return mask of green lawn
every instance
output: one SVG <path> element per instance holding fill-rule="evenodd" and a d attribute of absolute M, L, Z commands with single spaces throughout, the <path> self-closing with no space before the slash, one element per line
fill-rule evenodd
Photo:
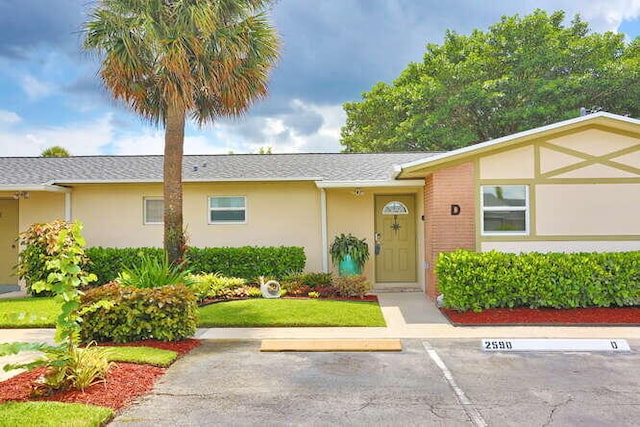
<path fill-rule="evenodd" d="M 53 301 L 53 298 L 17 298 L 13 299 L 0 299 L 0 328 L 25 328 L 54 327 L 56 318 L 60 312 L 59 305 Z"/>
<path fill-rule="evenodd" d="M 143 347 L 107 346 L 102 348 L 108 349 L 107 357 L 109 361 L 116 362 L 123 362 L 141 364 L 146 364 L 163 367 L 168 367 L 175 361 L 178 356 L 178 353 L 174 351 L 158 349 L 149 347 Z"/>
<path fill-rule="evenodd" d="M 71 427 L 76 427 L 103 426 L 115 413 L 109 408 L 90 405 L 71 403 L 49 402 L 8 402 L 0 405 L 0 427 L 7 426 L 23 426 L 28 425 L 46 427 L 56 427 L 60 426 Z"/>
<path fill-rule="evenodd" d="M 255 327 L 318 326 L 386 326 L 378 304 L 373 302 L 341 301 L 306 299 L 266 299 L 259 298 L 213 304 L 200 308 L 200 327 Z M 0 299 L 0 328 L 14 328 L 55 327 L 55 320 L 59 312 L 59 308 L 52 298 L 21 298 L 19 299 Z"/>
<path fill-rule="evenodd" d="M 341 327 L 352 326 L 386 326 L 378 304 L 373 302 L 336 301 L 329 300 L 277 299 L 247 299 L 249 300 L 233 301 L 208 305 L 200 309 L 200 327 L 266 327 L 337 326 Z"/>

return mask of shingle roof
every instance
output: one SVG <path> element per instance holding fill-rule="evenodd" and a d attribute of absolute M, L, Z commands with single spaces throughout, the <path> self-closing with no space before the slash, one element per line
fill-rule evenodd
<path fill-rule="evenodd" d="M 410 153 L 351 153 L 244 155 L 193 155 L 183 156 L 183 178 L 184 182 L 195 181 L 260 181 L 285 180 L 365 181 L 388 180 L 395 165 L 424 159 L 438 153 L 414 152 Z M 88 182 L 162 182 L 163 156 L 80 156 L 65 158 L 20 157 L 0 157 L 0 186 L 9 186 L 53 184 L 68 184 Z"/>

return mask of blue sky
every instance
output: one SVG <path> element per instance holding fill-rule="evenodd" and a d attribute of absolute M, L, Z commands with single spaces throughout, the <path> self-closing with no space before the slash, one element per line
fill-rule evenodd
<path fill-rule="evenodd" d="M 426 43 L 441 43 L 446 28 L 465 34 L 476 28 L 485 29 L 505 15 L 526 14 L 537 8 L 566 11 L 568 19 L 578 12 L 594 31 L 616 31 L 625 33 L 629 41 L 640 35 L 640 0 L 519 0 L 437 0 L 278 0 L 270 14 L 284 42 L 281 60 L 272 74 L 269 97 L 255 106 L 245 117 L 233 120 L 221 120 L 204 128 L 188 127 L 185 142 L 186 154 L 251 153 L 270 145 L 275 153 L 296 152 L 334 152 L 340 150 L 339 131 L 344 122 L 343 103 L 356 100 L 376 82 L 394 80 L 410 61 L 420 61 Z M 62 145 L 75 155 L 120 154 L 162 154 L 163 131 L 148 125 L 111 99 L 102 87 L 96 74 L 99 59 L 82 51 L 79 30 L 91 3 L 86 0 L 0 0 L 0 156 L 32 156 L 53 145 Z"/>

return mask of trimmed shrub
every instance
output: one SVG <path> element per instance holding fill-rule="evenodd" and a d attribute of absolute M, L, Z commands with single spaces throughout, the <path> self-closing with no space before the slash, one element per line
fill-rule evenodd
<path fill-rule="evenodd" d="M 115 283 L 111 283 L 87 291 L 82 299 L 81 312 L 85 307 L 89 307 L 83 318 L 81 337 L 83 342 L 95 341 L 99 342 L 112 341 L 119 343 L 151 339 L 166 341 L 177 341 L 193 336 L 196 332 L 198 311 L 196 299 L 192 292 L 183 284 L 173 285 L 156 288 L 139 288 L 122 286 Z M 96 302 L 105 300 L 112 303 L 105 307 L 91 308 Z"/>
<path fill-rule="evenodd" d="M 355 276 L 337 277 L 333 277 L 333 285 L 337 290 L 339 296 L 348 298 L 353 297 L 361 298 L 371 289 L 371 285 L 363 275 L 353 275 Z"/>
<path fill-rule="evenodd" d="M 258 277 L 265 276 L 281 277 L 292 271 L 296 272 L 304 269 L 306 258 L 303 247 L 254 247 L 247 246 L 235 248 L 230 247 L 214 248 L 198 248 L 190 247 L 187 252 L 188 268 L 194 273 L 219 273 L 229 277 L 238 277 L 250 281 L 254 280 Z"/>
<path fill-rule="evenodd" d="M 436 268 L 440 290 L 444 296 L 444 306 L 461 311 L 519 307 L 540 308 L 562 308 L 629 306 L 640 304 L 640 252 L 596 253 L 523 253 L 519 255 L 494 251 L 482 253 L 459 250 L 440 254 Z"/>
<path fill-rule="evenodd" d="M 298 272 L 304 269 L 306 258 L 302 247 L 283 247 L 197 248 L 189 247 L 186 256 L 187 261 L 186 268 L 194 273 L 218 273 L 230 277 L 239 277 L 250 281 L 261 276 L 268 276 L 281 277 L 291 271 Z M 98 278 L 97 284 L 101 285 L 115 280 L 122 271 L 139 265 L 142 257 L 152 258 L 161 262 L 164 256 L 163 250 L 159 248 L 113 248 L 93 247 L 87 249 L 86 253 L 90 261 L 86 268 L 89 273 L 95 274 Z"/>

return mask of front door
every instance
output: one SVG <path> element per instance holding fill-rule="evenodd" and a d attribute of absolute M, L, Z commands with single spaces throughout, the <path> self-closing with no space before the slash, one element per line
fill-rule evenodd
<path fill-rule="evenodd" d="M 0 199 L 0 285 L 17 284 L 17 279 L 13 273 L 13 268 L 17 263 L 18 252 L 16 239 L 18 236 L 18 201 L 10 199 Z"/>
<path fill-rule="evenodd" d="M 416 245 L 415 200 L 414 195 L 392 195 L 388 196 L 378 195 L 375 199 L 375 256 L 376 282 L 380 283 L 399 282 L 416 282 Z"/>

